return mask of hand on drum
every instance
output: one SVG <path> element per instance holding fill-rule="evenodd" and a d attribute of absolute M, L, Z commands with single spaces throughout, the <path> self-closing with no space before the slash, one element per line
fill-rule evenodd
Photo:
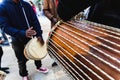
<path fill-rule="evenodd" d="M 38 39 L 43 47 L 44 44 L 44 41 L 42 37 L 38 37 Z"/>
<path fill-rule="evenodd" d="M 36 31 L 31 29 L 33 29 L 33 27 L 30 27 L 30 28 L 26 30 L 26 37 L 31 38 L 35 35 L 36 35 Z"/>

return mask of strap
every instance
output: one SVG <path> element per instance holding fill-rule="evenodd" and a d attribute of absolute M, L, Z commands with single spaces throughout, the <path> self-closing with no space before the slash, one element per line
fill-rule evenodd
<path fill-rule="evenodd" d="M 30 28 L 30 25 L 28 19 L 26 15 L 25 10 L 20 0 L 21 8 L 22 6 L 22 10 L 24 14 L 24 15 L 28 28 Z"/>

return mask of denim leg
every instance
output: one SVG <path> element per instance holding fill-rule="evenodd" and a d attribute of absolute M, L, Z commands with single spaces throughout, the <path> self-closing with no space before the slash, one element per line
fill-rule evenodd
<path fill-rule="evenodd" d="M 18 61 L 19 71 L 20 76 L 27 76 L 28 74 L 28 72 L 26 68 L 26 63 L 27 61 L 26 56 L 25 58 L 23 51 L 24 53 L 24 44 L 22 44 L 18 42 L 12 42 L 12 47 L 15 53 L 15 55 Z"/>

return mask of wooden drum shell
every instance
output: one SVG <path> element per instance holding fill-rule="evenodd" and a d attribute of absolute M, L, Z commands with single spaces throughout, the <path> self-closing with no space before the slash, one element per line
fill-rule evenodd
<path fill-rule="evenodd" d="M 75 80 L 120 80 L 120 39 L 120 34 L 119 30 L 111 27 L 99 24 L 89 22 L 85 21 L 71 21 L 67 22 L 61 22 L 55 25 L 51 32 L 47 42 L 47 50 L 49 53 L 51 55 L 60 63 Z"/>

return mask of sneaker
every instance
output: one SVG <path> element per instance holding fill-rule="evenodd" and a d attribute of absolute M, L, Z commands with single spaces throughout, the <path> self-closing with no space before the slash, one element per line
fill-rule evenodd
<path fill-rule="evenodd" d="M 21 79 L 24 80 L 29 80 L 28 76 L 25 76 Z"/>
<path fill-rule="evenodd" d="M 38 69 L 37 70 L 38 72 L 47 73 L 48 73 L 49 69 L 41 67 Z"/>
<path fill-rule="evenodd" d="M 57 66 L 57 64 L 58 63 L 54 62 L 52 63 L 52 67 Z"/>

